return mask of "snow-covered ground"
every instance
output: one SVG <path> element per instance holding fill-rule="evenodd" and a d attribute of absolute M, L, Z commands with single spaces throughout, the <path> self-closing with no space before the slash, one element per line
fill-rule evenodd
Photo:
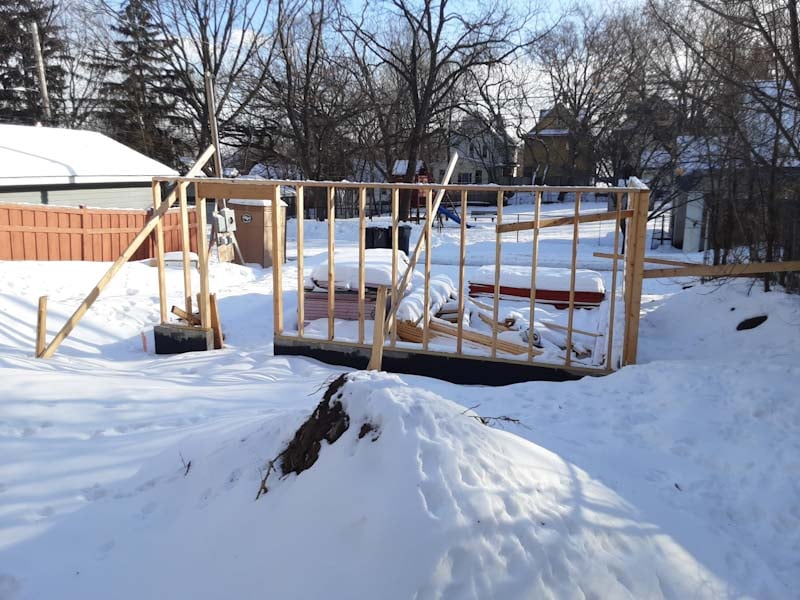
<path fill-rule="evenodd" d="M 565 383 L 532 382 L 501 388 L 460 386 L 421 377 L 359 373 L 342 390 L 351 425 L 308 472 L 274 480 L 267 495 L 255 500 L 264 470 L 319 401 L 325 384 L 343 370 L 300 357 L 272 357 L 272 270 L 214 263 L 211 273 L 227 339 L 226 350 L 167 357 L 152 355 L 151 329 L 158 316 L 156 270 L 142 263 L 126 266 L 51 361 L 32 359 L 37 296 L 47 293 L 49 337 L 107 268 L 104 264 L 0 262 L 0 598 L 374 598 L 785 598 L 800 597 L 800 365 L 800 299 L 739 280 L 722 286 L 646 279 L 638 365 L 608 376 Z M 579 266 L 602 270 L 608 288 L 609 262 L 590 254 L 610 250 L 609 231 L 592 223 L 581 228 Z M 480 223 L 469 232 L 468 260 L 473 268 L 495 261 L 491 223 Z M 557 228 L 541 239 L 542 264 L 561 267 L 569 262 L 569 231 Z M 457 229 L 435 233 L 432 259 L 440 272 L 451 272 L 458 249 Z M 306 222 L 307 273 L 324 257 L 326 225 Z M 504 263 L 521 265 L 530 254 L 531 237 L 510 235 L 503 249 Z M 355 222 L 337 222 L 337 249 L 355 244 Z M 298 276 L 291 262 L 284 271 L 285 302 L 290 313 Z M 169 268 L 168 283 L 174 304 L 181 302 L 181 270 Z M 741 319 L 763 314 L 769 319 L 755 330 L 735 331 Z M 570 213 L 570 204 L 546 206 L 549 216 Z M 357 437 L 364 422 L 377 425 L 376 435 Z M 515 418 L 481 424 L 474 416 Z M 141 331 L 147 332 L 148 353 L 142 349 Z"/>

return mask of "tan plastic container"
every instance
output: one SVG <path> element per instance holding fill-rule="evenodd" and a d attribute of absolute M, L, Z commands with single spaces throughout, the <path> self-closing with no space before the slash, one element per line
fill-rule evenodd
<path fill-rule="evenodd" d="M 272 200 L 257 200 L 229 199 L 226 204 L 235 212 L 236 226 L 235 234 L 245 262 L 250 263 L 257 263 L 265 267 L 270 267 L 273 263 L 272 240 Z M 286 203 L 279 200 L 279 221 L 284 245 L 283 252 L 284 262 L 286 262 Z"/>

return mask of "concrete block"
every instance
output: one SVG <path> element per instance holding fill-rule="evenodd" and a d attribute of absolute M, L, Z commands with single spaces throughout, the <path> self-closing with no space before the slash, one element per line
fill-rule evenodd
<path fill-rule="evenodd" d="M 155 354 L 173 354 L 197 351 L 214 350 L 213 330 L 209 328 L 193 327 L 175 324 L 163 324 L 154 326 Z"/>

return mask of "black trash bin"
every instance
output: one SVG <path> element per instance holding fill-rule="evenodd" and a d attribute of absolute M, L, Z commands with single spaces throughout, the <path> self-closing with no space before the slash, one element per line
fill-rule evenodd
<path fill-rule="evenodd" d="M 398 247 L 408 256 L 409 254 L 411 227 L 410 225 L 400 225 L 398 228 Z"/>
<path fill-rule="evenodd" d="M 374 248 L 392 248 L 392 227 L 367 227 L 364 238 L 364 248 L 368 250 Z"/>
<path fill-rule="evenodd" d="M 366 228 L 365 235 L 365 249 L 383 248 L 388 249 L 392 249 L 392 227 L 385 227 L 372 226 Z M 409 225 L 400 225 L 398 228 L 398 248 L 408 256 L 409 251 L 411 228 Z"/>

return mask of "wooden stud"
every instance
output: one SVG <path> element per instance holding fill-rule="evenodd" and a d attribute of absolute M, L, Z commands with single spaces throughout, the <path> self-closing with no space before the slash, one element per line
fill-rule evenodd
<path fill-rule="evenodd" d="M 359 262 L 358 285 L 358 337 L 359 343 L 364 343 L 365 301 L 365 261 L 366 229 L 366 187 L 361 187 L 358 192 L 359 204 L 359 244 L 358 248 Z"/>
<path fill-rule="evenodd" d="M 185 184 L 178 184 L 178 194 L 180 213 L 181 241 L 182 251 L 183 276 L 184 284 L 185 311 L 190 314 L 193 312 L 192 307 L 191 273 L 190 240 L 190 234 L 188 208 L 186 195 L 187 187 Z"/>
<path fill-rule="evenodd" d="M 579 226 L 580 222 L 579 217 L 581 198 L 581 193 L 576 191 L 575 200 L 575 215 L 573 227 L 572 252 L 569 295 L 567 335 L 566 344 L 566 364 L 568 367 L 571 363 L 573 325 L 575 305 L 575 291 L 577 260 L 577 251 L 579 239 Z"/>
<path fill-rule="evenodd" d="M 465 264 L 466 244 L 468 191 L 461 191 L 461 220 L 460 231 L 459 254 L 459 274 L 458 317 L 457 327 L 458 331 L 456 347 L 456 352 L 461 355 L 463 343 L 463 330 L 465 295 Z"/>
<path fill-rule="evenodd" d="M 495 255 L 494 290 L 493 303 L 493 319 L 496 323 L 499 319 L 500 283 L 502 234 L 501 230 L 503 214 L 503 192 L 497 192 L 497 225 Z M 497 350 L 497 331 L 493 329 L 492 336 L 493 342 L 491 356 L 495 359 Z"/>
<path fill-rule="evenodd" d="M 335 250 L 335 188 L 329 185 L 328 190 L 328 290 L 328 339 L 333 341 L 335 334 L 335 262 L 334 258 Z"/>
<path fill-rule="evenodd" d="M 430 288 L 431 266 L 432 242 L 432 225 L 433 221 L 432 208 L 432 204 L 433 192 L 429 188 L 426 193 L 426 217 L 424 233 L 426 239 L 425 243 L 426 247 L 424 287 L 423 294 L 423 349 L 428 350 L 428 335 L 430 316 Z"/>
<path fill-rule="evenodd" d="M 35 357 L 40 358 L 42 355 L 45 349 L 46 337 L 46 328 L 47 296 L 41 296 L 38 301 L 37 320 Z"/>
<path fill-rule="evenodd" d="M 463 329 L 462 335 L 465 340 L 499 351 L 514 355 L 526 354 L 529 349 L 525 346 L 504 340 L 497 340 L 496 335 L 488 336 L 470 329 Z M 429 326 L 432 331 L 453 337 L 458 335 L 457 326 L 442 320 L 435 318 L 430 321 Z"/>
<path fill-rule="evenodd" d="M 635 364 L 637 356 L 642 287 L 644 268 L 643 260 L 645 248 L 648 209 L 650 192 L 647 190 L 635 192 L 634 215 L 632 226 L 633 235 L 630 239 L 626 251 L 631 253 L 630 264 L 631 268 L 630 291 L 627 295 L 625 336 L 623 348 L 623 365 Z"/>
<path fill-rule="evenodd" d="M 371 354 L 367 369 L 370 370 L 380 370 L 382 365 L 382 361 L 385 336 L 384 322 L 386 313 L 386 307 L 387 291 L 385 286 L 379 286 L 377 293 L 375 316 L 373 331 L 373 338 Z"/>
<path fill-rule="evenodd" d="M 206 242 L 206 199 L 203 197 L 196 197 L 197 223 L 197 237 L 198 241 L 197 246 L 200 277 L 200 300 L 199 307 L 201 326 L 205 328 L 210 328 L 211 318 L 209 300 L 209 276 L 208 253 L 208 246 Z"/>
<path fill-rule="evenodd" d="M 214 349 L 222 349 L 224 346 L 224 338 L 219 313 L 217 298 L 217 294 L 211 293 L 209 298 L 210 314 L 210 325 L 213 332 L 214 342 Z"/>
<path fill-rule="evenodd" d="M 71 332 L 88 310 L 103 290 L 127 261 L 132 257 L 141 245 L 148 237 L 162 217 L 173 204 L 178 197 L 174 190 L 161 204 L 160 208 L 156 211 L 123 252 L 115 261 L 62 327 L 43 352 L 42 357 L 47 358 L 51 357 L 63 341 Z M 194 177 L 202 168 L 214 152 L 213 146 L 209 146 L 190 170 L 187 176 Z"/>
<path fill-rule="evenodd" d="M 363 185 L 368 189 L 404 189 L 413 190 L 421 188 L 419 183 L 356 182 L 336 181 L 316 181 L 288 179 L 259 181 L 223 178 L 210 179 L 187 175 L 182 177 L 166 176 L 153 177 L 157 181 L 198 183 L 202 185 L 219 184 L 226 186 L 226 192 L 238 196 L 236 189 L 240 186 L 271 186 L 277 184 L 288 186 L 302 185 L 315 188 L 326 188 L 332 185 L 339 189 L 357 189 Z M 519 192 L 522 186 L 516 185 L 476 184 L 448 184 L 444 180 L 440 183 L 425 184 L 425 188 L 429 188 L 438 191 L 460 192 L 466 190 L 471 193 L 478 192 Z M 550 193 L 569 192 L 596 193 L 599 188 L 591 186 L 524 186 L 525 191 L 541 191 Z M 623 187 L 609 187 L 602 190 L 607 193 L 620 192 L 626 192 L 631 188 Z M 232 185 L 233 190 L 227 188 Z"/>
<path fill-rule="evenodd" d="M 607 213 L 598 213 L 575 216 L 566 216 L 540 220 L 539 228 L 541 229 L 569 225 L 574 225 L 576 220 L 582 224 L 606 221 L 615 219 L 615 214 Z M 498 224 L 497 231 L 503 233 L 531 230 L 535 228 L 534 223 L 526 221 L 525 222 L 509 223 L 502 226 Z M 623 211 L 623 217 L 633 217 L 633 211 Z M 575 188 L 565 188 L 565 191 L 577 193 L 583 193 L 580 191 L 575 191 Z"/>
<path fill-rule="evenodd" d="M 702 264 L 694 262 L 678 261 L 645 256 L 643 259 L 644 263 L 651 264 L 655 264 L 680 267 L 706 266 Z M 617 252 L 613 253 L 593 252 L 594 257 L 619 260 L 624 259 L 624 254 L 622 254 Z"/>
<path fill-rule="evenodd" d="M 800 271 L 800 261 L 795 261 L 760 263 L 738 263 L 722 265 L 713 265 L 697 264 L 681 268 L 655 269 L 644 271 L 643 278 L 660 278 L 693 276 L 704 277 L 733 277 L 743 275 L 752 275 L 781 272 Z"/>
<path fill-rule="evenodd" d="M 158 271 L 158 280 L 160 317 L 162 325 L 167 322 L 167 299 L 164 254 L 164 234 L 161 219 L 157 220 L 155 228 L 155 258 Z M 162 204 L 161 185 L 154 182 L 152 186 L 153 203 L 154 215 L 158 210 Z"/>
<path fill-rule="evenodd" d="M 304 187 L 299 185 L 296 189 L 296 201 L 297 239 L 296 243 L 297 251 L 298 291 L 297 305 L 298 335 L 302 336 L 304 332 L 304 288 L 305 284 L 304 275 Z"/>
<path fill-rule="evenodd" d="M 394 321 L 401 300 L 412 278 L 413 272 L 418 260 L 421 249 L 424 244 L 424 236 L 420 236 L 416 245 L 409 259 L 408 267 L 401 280 L 397 290 L 397 294 L 392 304 L 388 317 L 387 325 L 391 327 Z M 454 152 L 443 179 L 443 183 L 447 183 L 452 175 L 458 158 L 458 153 Z M 432 209 L 435 214 L 437 212 L 445 192 L 447 188 L 441 186 L 429 186 L 439 190 L 434 201 Z"/>
<path fill-rule="evenodd" d="M 399 190 L 393 189 L 391 195 L 392 225 L 392 273 L 391 306 L 399 305 L 398 291 L 397 287 L 398 283 L 399 223 Z M 391 346 L 395 348 L 397 340 L 397 329 L 396 322 L 393 322 L 391 329 Z"/>
<path fill-rule="evenodd" d="M 616 208 L 617 220 L 615 221 L 614 244 L 614 251 L 612 261 L 612 280 L 607 332 L 606 368 L 610 370 L 612 359 L 614 328 L 616 297 L 618 270 L 618 261 L 620 257 L 619 238 L 621 218 L 622 194 L 616 193 Z"/>
<path fill-rule="evenodd" d="M 532 362 L 534 358 L 533 343 L 535 323 L 536 285 L 536 277 L 538 266 L 538 253 L 539 227 L 541 211 L 541 205 L 542 191 L 535 192 L 535 207 L 534 228 L 532 258 L 532 268 L 531 272 L 529 320 L 528 345 L 528 359 Z"/>
<path fill-rule="evenodd" d="M 192 313 L 187 312 L 179 307 L 173 305 L 171 308 L 171 312 L 181 319 L 185 321 L 189 324 L 195 326 L 201 326 L 200 318 Z"/>
<path fill-rule="evenodd" d="M 271 228 L 272 247 L 271 251 L 273 278 L 273 294 L 274 332 L 280 335 L 283 331 L 283 305 L 282 282 L 283 249 L 281 236 L 280 199 L 280 185 L 272 185 Z"/>

